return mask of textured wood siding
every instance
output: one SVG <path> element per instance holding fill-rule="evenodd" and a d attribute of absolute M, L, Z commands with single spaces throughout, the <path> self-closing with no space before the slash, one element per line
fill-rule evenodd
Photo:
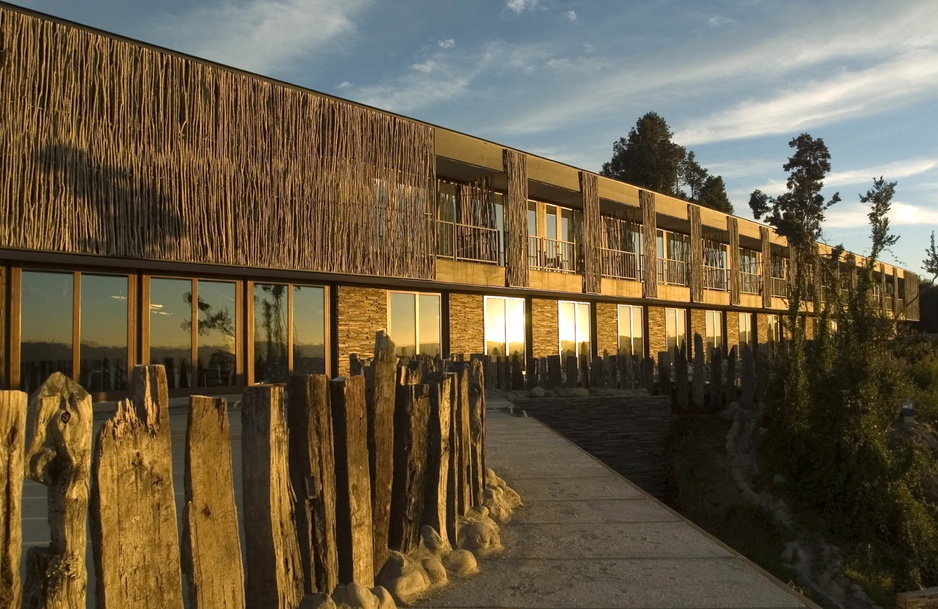
<path fill-rule="evenodd" d="M 762 251 L 762 280 L 763 286 L 762 291 L 763 303 L 763 307 L 770 308 L 772 304 L 771 264 L 771 252 L 770 233 L 768 227 L 764 226 L 759 226 L 760 232 Z"/>
<path fill-rule="evenodd" d="M 910 321 L 920 321 L 919 296 L 920 281 L 918 275 L 914 273 L 906 271 L 904 275 L 905 283 L 905 299 L 907 310 L 907 319 Z"/>
<path fill-rule="evenodd" d="M 341 286 L 337 287 L 338 308 L 337 318 L 338 332 L 338 376 L 345 376 L 349 375 L 349 355 L 354 353 L 370 356 L 374 353 L 375 333 L 388 327 L 388 298 L 386 290 L 380 289 Z"/>
<path fill-rule="evenodd" d="M 654 192 L 640 190 L 639 195 L 642 218 L 642 231 L 644 243 L 643 292 L 644 297 L 651 298 L 657 298 L 657 270 L 656 247 L 656 209 Z"/>
<path fill-rule="evenodd" d="M 450 352 L 463 354 L 468 357 L 472 354 L 479 354 L 484 352 L 484 299 L 483 295 L 451 293 L 449 297 L 449 314 Z"/>
<path fill-rule="evenodd" d="M 688 204 L 688 209 L 690 221 L 691 266 L 690 275 L 690 293 L 692 302 L 701 302 L 703 298 L 704 283 L 703 240 L 700 207 L 692 204 Z"/>
<path fill-rule="evenodd" d="M 599 293 L 601 289 L 602 270 L 601 263 L 602 223 L 600 212 L 598 190 L 598 177 L 594 174 L 580 172 L 580 180 L 582 197 L 585 239 L 584 248 L 584 293 Z"/>
<path fill-rule="evenodd" d="M 727 216 L 727 228 L 729 236 L 729 273 L 730 305 L 740 305 L 740 300 L 741 281 L 740 272 L 740 248 L 739 227 L 737 218 L 731 216 Z"/>
<path fill-rule="evenodd" d="M 558 300 L 532 299 L 531 307 L 532 319 L 532 330 L 533 356 L 538 358 L 559 354 L 559 333 L 558 310 Z"/>
<path fill-rule="evenodd" d="M 435 203 L 433 130 L 429 126 L 211 65 L 1 8 L 0 33 L 4 50 L 0 76 L 0 247 L 148 259 L 432 279 L 435 272 L 434 232 L 430 223 Z"/>
<path fill-rule="evenodd" d="M 529 283 L 528 261 L 527 212 L 528 192 L 525 155 L 515 150 L 504 149 L 504 164 L 508 182 L 508 188 L 506 206 L 506 223 L 505 230 L 506 248 L 505 257 L 507 285 L 513 287 L 527 287 Z"/>

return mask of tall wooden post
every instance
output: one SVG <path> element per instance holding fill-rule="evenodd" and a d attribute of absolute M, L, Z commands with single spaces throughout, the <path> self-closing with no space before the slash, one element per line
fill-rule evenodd
<path fill-rule="evenodd" d="M 4 439 L 0 444 L 0 609 L 20 609 L 22 589 L 20 574 L 20 566 L 22 542 L 22 492 L 24 477 L 24 460 L 28 394 L 18 391 L 0 391 L 0 438 Z"/>
<path fill-rule="evenodd" d="M 416 548 L 420 538 L 420 528 L 423 523 L 423 508 L 425 503 L 424 482 L 426 473 L 430 408 L 428 385 L 404 385 L 397 388 L 394 423 L 394 477 L 392 490 L 389 541 L 390 546 L 406 554 Z"/>
<path fill-rule="evenodd" d="M 335 462 L 332 421 L 328 392 L 328 378 L 324 375 L 297 375 L 290 378 L 287 410 L 290 448 L 289 453 L 291 479 L 296 498 L 296 511 L 297 534 L 302 562 L 306 593 L 321 592 L 331 593 L 338 583 L 338 559 L 336 542 L 335 485 Z"/>
<path fill-rule="evenodd" d="M 367 419 L 365 405 L 364 376 L 332 378 L 329 384 L 335 446 L 336 502 L 336 536 L 337 540 L 340 584 L 355 582 L 370 588 L 374 585 L 374 549 L 373 545 L 369 458 L 367 444 Z"/>
<path fill-rule="evenodd" d="M 301 559 L 294 518 L 295 497 L 290 480 L 288 468 L 288 441 L 284 413 L 284 385 L 253 385 L 245 388 L 242 403 L 242 464 L 245 541 L 247 564 L 245 595 L 248 607 L 265 607 L 273 609 L 296 609 L 303 596 L 304 582 Z"/>
<path fill-rule="evenodd" d="M 397 360 L 394 343 L 386 333 L 379 331 L 376 336 L 373 364 L 374 389 L 371 400 L 367 403 L 368 423 L 368 442 L 372 503 L 375 573 L 379 573 L 389 553 L 389 531 L 391 496 L 393 479 L 394 437 L 393 425 L 395 401 Z"/>
<path fill-rule="evenodd" d="M 440 534 L 445 546 L 449 546 L 447 531 L 447 510 L 451 444 L 450 434 L 451 430 L 452 407 L 451 394 L 456 375 L 449 373 L 435 376 L 429 384 L 430 393 L 430 413 L 427 478 L 426 483 L 427 491 L 423 522 L 432 527 Z M 483 366 L 479 360 L 473 359 L 473 365 Z"/>
<path fill-rule="evenodd" d="M 482 505 L 485 482 L 485 450 L 484 446 L 486 409 L 485 396 L 485 385 L 483 372 L 480 361 L 474 359 L 470 365 L 468 395 L 470 426 L 470 470 L 472 497 L 472 506 Z"/>
<path fill-rule="evenodd" d="M 244 580 L 232 471 L 230 429 L 226 399 L 192 395 L 190 399 L 185 456 L 185 496 L 183 548 L 183 567 L 188 580 L 189 606 L 193 609 L 245 609 Z"/>
<path fill-rule="evenodd" d="M 95 559 L 97 603 L 101 607 L 124 607 L 147 606 L 181 609 L 183 605 L 171 453 L 167 384 L 164 366 L 134 366 L 131 389 L 132 400 L 119 401 L 116 414 L 106 422 L 97 435 L 93 465 L 94 484 L 92 498 L 92 537 Z"/>

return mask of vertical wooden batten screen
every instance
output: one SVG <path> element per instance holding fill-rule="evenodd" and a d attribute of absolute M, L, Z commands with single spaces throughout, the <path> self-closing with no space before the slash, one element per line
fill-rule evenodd
<path fill-rule="evenodd" d="M 602 221 L 600 215 L 600 209 L 598 191 L 598 179 L 596 175 L 585 172 L 580 172 L 580 181 L 584 214 L 584 279 L 583 288 L 585 293 L 600 293 L 602 277 L 601 245 L 602 241 Z"/>
<path fill-rule="evenodd" d="M 0 7 L 0 38 L 3 42 L 0 102 L 0 247 L 147 259 L 431 279 L 435 276 L 434 229 L 435 186 L 433 130 L 429 126 L 188 58 L 21 13 Z"/>
<path fill-rule="evenodd" d="M 642 215 L 642 232 L 644 244 L 643 279 L 643 297 L 657 298 L 657 278 L 656 235 L 657 231 L 656 222 L 656 206 L 654 193 L 646 190 L 639 190 L 639 198 Z"/>
<path fill-rule="evenodd" d="M 769 228 L 765 226 L 760 226 L 760 234 L 762 250 L 762 284 L 763 307 L 769 309 L 772 305 L 771 260 L 771 245 Z"/>
<path fill-rule="evenodd" d="M 505 148 L 503 156 L 505 171 L 507 175 L 508 186 L 506 208 L 506 247 L 505 258 L 507 287 L 527 287 L 529 282 L 527 225 L 527 206 L 528 192 L 525 154 L 517 151 Z"/>
<path fill-rule="evenodd" d="M 893 266 L 892 271 L 892 276 L 893 296 L 891 304 L 894 318 L 898 318 L 901 312 L 899 302 L 903 298 L 899 291 L 899 283 L 898 268 Z"/>
<path fill-rule="evenodd" d="M 740 244 L 738 218 L 731 216 L 727 216 L 727 228 L 729 236 L 729 263 L 730 267 L 729 274 L 730 305 L 740 305 L 741 278 L 740 273 Z"/>
<path fill-rule="evenodd" d="M 910 321 L 920 321 L 919 291 L 919 278 L 917 274 L 907 271 L 904 273 L 905 287 L 905 303 L 907 315 L 906 319 Z"/>
<path fill-rule="evenodd" d="M 691 258 L 690 281 L 690 290 L 692 302 L 699 302 L 703 301 L 703 281 L 704 275 L 703 252 L 704 247 L 701 218 L 700 207 L 693 204 L 688 204 L 688 208 L 690 223 Z"/>

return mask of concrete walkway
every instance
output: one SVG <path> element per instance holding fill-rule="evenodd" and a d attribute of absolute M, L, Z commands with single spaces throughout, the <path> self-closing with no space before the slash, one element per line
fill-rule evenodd
<path fill-rule="evenodd" d="M 570 442 L 533 418 L 513 416 L 506 412 L 507 402 L 491 399 L 487 411 L 487 464 L 521 495 L 524 505 L 501 531 L 504 554 L 480 561 L 481 574 L 451 584 L 418 607 L 512 608 L 691 608 L 748 607 L 771 608 L 816 607 L 739 555 L 693 525 Z"/>

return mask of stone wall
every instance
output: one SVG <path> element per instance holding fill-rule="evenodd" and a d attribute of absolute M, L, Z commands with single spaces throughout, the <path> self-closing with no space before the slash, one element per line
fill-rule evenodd
<path fill-rule="evenodd" d="M 349 375 L 349 355 L 353 353 L 372 355 L 374 351 L 376 331 L 388 328 L 388 299 L 386 290 L 380 289 L 340 286 L 337 288 L 338 308 L 338 335 L 336 339 L 338 346 L 338 376 L 345 376 Z"/>
<path fill-rule="evenodd" d="M 725 313 L 726 343 L 726 354 L 734 347 L 737 347 L 737 352 L 739 352 L 739 312 L 731 311 Z"/>
<path fill-rule="evenodd" d="M 450 353 L 461 353 L 468 357 L 473 354 L 480 354 L 484 352 L 484 299 L 483 295 L 452 293 L 449 298 Z"/>
<path fill-rule="evenodd" d="M 657 359 L 657 353 L 667 350 L 665 311 L 663 307 L 655 307 L 647 306 L 648 326 L 648 335 L 646 338 L 648 346 L 648 353 L 653 359 Z"/>
<path fill-rule="evenodd" d="M 706 346 L 706 311 L 703 309 L 691 309 L 690 314 L 690 325 L 687 336 L 688 346 L 688 357 L 694 357 L 693 346 L 696 343 L 694 338 L 696 334 L 700 335 Z"/>
<path fill-rule="evenodd" d="M 670 396 L 637 396 L 625 397 L 552 398 L 519 400 L 515 403 L 528 414 L 540 420 L 602 461 L 616 471 L 659 499 L 664 499 L 666 492 L 666 442 L 671 420 Z"/>
<path fill-rule="evenodd" d="M 757 332 L 757 344 L 760 345 L 768 343 L 768 331 L 767 314 L 761 313 L 755 313 L 756 320 Z"/>
<path fill-rule="evenodd" d="M 531 311 L 532 319 L 532 325 L 533 357 L 539 358 L 551 355 L 558 355 L 559 349 L 558 304 L 557 300 L 537 299 L 532 299 Z"/>
<path fill-rule="evenodd" d="M 603 356 L 604 354 L 615 355 L 618 353 L 618 312 L 617 305 L 613 303 L 600 302 L 595 305 L 596 309 L 596 330 L 597 340 L 596 351 L 598 355 Z"/>

